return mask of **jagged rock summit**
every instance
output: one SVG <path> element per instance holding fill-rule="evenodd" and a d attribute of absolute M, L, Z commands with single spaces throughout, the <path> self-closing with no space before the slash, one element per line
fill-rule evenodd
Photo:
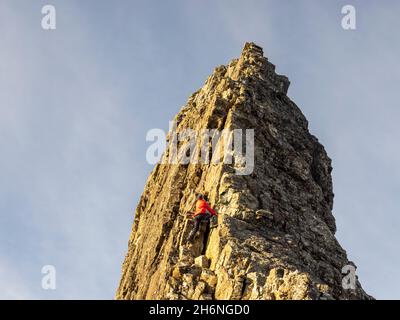
<path fill-rule="evenodd" d="M 254 168 L 250 174 L 237 174 L 237 163 L 200 163 L 178 164 L 162 162 L 156 165 L 148 179 L 136 210 L 128 250 L 122 269 L 122 277 L 116 295 L 116 299 L 372 299 L 363 290 L 356 276 L 350 286 L 343 286 L 342 267 L 354 266 L 334 236 L 336 228 L 332 213 L 333 199 L 330 159 L 317 139 L 309 133 L 307 121 L 298 107 L 286 95 L 289 85 L 287 77 L 275 73 L 275 66 L 264 57 L 262 48 L 252 43 L 246 43 L 239 59 L 234 59 L 226 66 L 217 67 L 201 89 L 194 93 L 175 118 L 177 134 L 188 128 L 198 131 L 205 129 L 229 130 L 254 128 Z M 195 191 L 208 194 L 210 204 L 219 212 L 218 227 L 210 230 L 204 225 L 191 245 L 185 242 L 192 223 L 185 214 L 195 206 Z M 171 156 L 168 148 L 163 156 L 164 160 Z M 167 139 L 171 144 L 171 131 Z"/>

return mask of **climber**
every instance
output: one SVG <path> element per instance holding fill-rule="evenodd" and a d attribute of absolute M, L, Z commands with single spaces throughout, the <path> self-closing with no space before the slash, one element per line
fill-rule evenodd
<path fill-rule="evenodd" d="M 188 213 L 191 214 L 194 220 L 194 224 L 193 228 L 189 234 L 188 239 L 189 242 L 191 242 L 199 229 L 201 221 L 206 221 L 209 225 L 211 219 L 212 223 L 213 224 L 209 226 L 212 227 L 216 226 L 217 214 L 209 205 L 207 201 L 207 197 L 201 194 L 198 194 L 197 197 L 196 207 L 196 211 L 193 213 Z"/>

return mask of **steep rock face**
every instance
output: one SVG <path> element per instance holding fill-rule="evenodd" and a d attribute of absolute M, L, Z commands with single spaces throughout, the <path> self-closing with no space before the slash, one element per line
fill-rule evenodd
<path fill-rule="evenodd" d="M 239 59 L 234 59 L 229 65 L 217 67 L 200 90 L 194 93 L 175 118 L 177 134 L 190 127 L 197 132 L 205 128 L 222 130 L 254 129 L 254 170 L 249 174 L 237 174 L 240 161 L 230 163 L 207 163 L 171 164 L 164 161 L 172 157 L 171 148 L 164 153 L 162 163 L 156 165 L 148 180 L 136 210 L 128 250 L 122 269 L 122 277 L 116 295 L 118 299 L 370 299 L 356 279 L 354 289 L 343 289 L 342 267 L 351 264 L 334 236 L 336 228 L 332 213 L 333 199 L 331 172 L 331 162 L 323 147 L 314 136 L 309 133 L 307 121 L 299 109 L 286 95 L 289 85 L 288 78 L 275 74 L 275 67 L 263 55 L 262 48 L 247 42 Z M 186 217 L 186 212 L 194 210 L 195 192 L 207 193 L 210 203 L 219 213 L 217 228 L 209 230 L 203 225 L 192 245 L 185 243 L 193 222 Z M 221 150 L 228 144 L 225 140 L 219 139 Z M 171 131 L 168 137 L 169 145 L 173 137 Z"/>

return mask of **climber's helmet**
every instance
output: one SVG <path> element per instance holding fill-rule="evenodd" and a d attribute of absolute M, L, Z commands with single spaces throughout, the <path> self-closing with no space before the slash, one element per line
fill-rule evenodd
<path fill-rule="evenodd" d="M 204 195 L 200 193 L 198 193 L 197 192 L 196 197 L 198 200 L 204 199 Z"/>

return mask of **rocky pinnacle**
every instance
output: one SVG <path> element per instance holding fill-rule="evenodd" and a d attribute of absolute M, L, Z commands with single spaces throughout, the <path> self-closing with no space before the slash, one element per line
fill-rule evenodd
<path fill-rule="evenodd" d="M 243 129 L 254 129 L 254 167 L 250 174 L 236 174 L 237 163 L 216 162 L 175 164 L 164 161 L 157 164 L 148 179 L 136 209 L 126 257 L 122 267 L 122 275 L 116 295 L 116 299 L 372 299 L 363 291 L 356 275 L 351 276 L 356 266 L 347 259 L 346 253 L 335 238 L 336 225 L 332 212 L 334 195 L 332 190 L 331 161 L 324 148 L 308 130 L 308 122 L 298 107 L 287 96 L 289 81 L 287 77 L 275 73 L 275 66 L 264 57 L 262 48 L 252 43 L 246 43 L 239 59 L 234 59 L 226 66 L 217 67 L 201 89 L 191 95 L 187 103 L 175 117 L 177 133 L 189 128 L 197 132 L 206 129 L 228 130 Z M 211 205 L 218 211 L 218 226 L 210 230 L 204 224 L 191 244 L 185 243 L 193 222 L 185 214 L 195 208 L 195 192 L 207 194 Z M 168 148 L 162 159 L 168 159 L 170 152 Z M 167 140 L 171 144 L 171 131 Z"/>

